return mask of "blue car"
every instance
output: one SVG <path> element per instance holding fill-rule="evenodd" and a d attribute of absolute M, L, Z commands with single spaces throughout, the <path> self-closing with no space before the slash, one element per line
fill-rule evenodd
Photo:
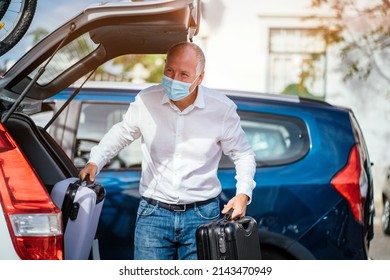
<path fill-rule="evenodd" d="M 88 8 L 48 35 L 22 56 L 0 79 L 0 171 L 0 232 L 1 242 L 0 259 L 64 259 L 64 233 L 61 209 L 53 202 L 50 195 L 53 185 L 67 178 L 77 176 L 78 170 L 86 164 L 91 149 L 111 126 L 120 120 L 137 93 L 146 85 L 139 86 L 111 83 L 84 84 L 92 75 L 95 80 L 103 76 L 99 67 L 123 55 L 163 55 L 173 43 L 191 39 L 198 34 L 200 17 L 199 0 L 156 0 L 107 3 Z M 256 154 L 257 166 L 253 199 L 246 213 L 256 219 L 258 225 L 263 259 L 368 259 L 369 242 L 373 237 L 373 190 L 371 164 L 362 133 L 352 111 L 320 101 L 284 95 L 224 91 L 237 105 L 243 128 Z M 133 259 L 134 227 L 139 198 L 138 186 L 141 174 L 140 164 L 142 156 L 139 142 L 134 142 L 119 153 L 98 176 L 97 181 L 105 187 L 106 195 L 96 234 L 97 238 L 92 247 L 91 259 Z M 224 189 L 220 195 L 221 206 L 235 194 L 235 169 L 229 157 L 222 156 L 218 175 Z"/>
<path fill-rule="evenodd" d="M 247 210 L 247 215 L 252 216 L 258 224 L 263 259 L 367 259 L 370 240 L 373 236 L 373 192 L 371 166 L 362 133 L 352 112 L 345 108 L 336 107 L 321 101 L 290 96 L 228 91 L 223 91 L 237 104 L 242 126 L 256 154 L 257 168 L 255 180 L 257 184 L 253 194 L 253 200 Z M 103 135 L 114 123 L 118 122 L 140 89 L 124 84 L 91 83 L 84 86 L 72 102 L 68 105 L 66 114 L 52 124 L 50 132 L 68 153 L 77 167 L 82 168 L 88 159 L 91 147 L 97 144 Z M 109 163 L 97 177 L 98 182 L 106 187 L 106 196 L 97 234 L 101 259 L 132 259 L 133 253 L 134 228 L 139 198 L 138 188 L 141 172 L 141 152 L 139 142 L 135 142 L 124 149 Z M 222 156 L 218 176 L 224 189 L 219 197 L 224 205 L 235 193 L 234 165 L 228 156 Z M 75 89 L 68 88 L 45 102 L 47 112 L 32 117 L 39 122 L 39 116 L 52 115 L 71 95 Z"/>

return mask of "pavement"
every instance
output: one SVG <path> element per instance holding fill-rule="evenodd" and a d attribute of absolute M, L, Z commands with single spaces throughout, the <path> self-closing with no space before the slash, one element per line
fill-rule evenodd
<path fill-rule="evenodd" d="M 374 220 L 374 238 L 371 242 L 369 253 L 369 255 L 370 259 L 375 260 L 390 260 L 390 235 L 385 235 L 382 230 L 381 221 L 380 222 L 382 212 L 381 205 L 376 205 L 376 216 Z"/>

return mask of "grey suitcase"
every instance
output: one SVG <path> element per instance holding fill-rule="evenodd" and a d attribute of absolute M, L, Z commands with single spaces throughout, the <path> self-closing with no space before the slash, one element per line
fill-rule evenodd
<path fill-rule="evenodd" d="M 66 179 L 55 184 L 51 192 L 51 197 L 54 203 L 61 209 L 62 213 L 64 237 L 64 256 L 65 260 L 84 260 L 88 259 L 90 254 L 95 237 L 99 220 L 105 197 L 105 189 L 100 185 L 95 183 L 88 185 L 75 177 Z"/>

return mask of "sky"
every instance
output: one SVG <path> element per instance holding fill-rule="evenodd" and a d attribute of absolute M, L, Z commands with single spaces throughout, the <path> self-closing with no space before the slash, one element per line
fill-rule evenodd
<path fill-rule="evenodd" d="M 38 0 L 36 11 L 31 25 L 27 33 L 17 45 L 7 53 L 0 57 L 0 66 L 2 66 L 8 61 L 11 63 L 21 57 L 31 45 L 33 37 L 28 33 L 39 28 L 44 28 L 50 32 L 61 26 L 63 24 L 68 20 L 79 14 L 87 7 L 91 5 L 103 2 L 104 1 L 94 0 Z M 104 2 L 119 2 L 115 0 L 105 1 Z"/>

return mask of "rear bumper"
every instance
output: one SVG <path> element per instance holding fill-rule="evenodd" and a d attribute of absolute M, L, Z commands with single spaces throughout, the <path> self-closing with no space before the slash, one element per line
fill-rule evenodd
<path fill-rule="evenodd" d="M 339 259 L 350 260 L 368 260 L 368 248 L 369 240 L 367 240 L 367 235 L 364 231 L 364 226 L 354 219 L 349 207 L 345 201 L 342 201 L 324 216 L 297 241 L 310 251 L 314 255 L 316 259 L 331 260 Z"/>
<path fill-rule="evenodd" d="M 0 248 L 1 246 L 0 255 L 0 260 L 20 260 L 20 259 L 15 250 L 11 239 L 6 221 L 4 215 L 3 210 L 0 203 Z"/>

